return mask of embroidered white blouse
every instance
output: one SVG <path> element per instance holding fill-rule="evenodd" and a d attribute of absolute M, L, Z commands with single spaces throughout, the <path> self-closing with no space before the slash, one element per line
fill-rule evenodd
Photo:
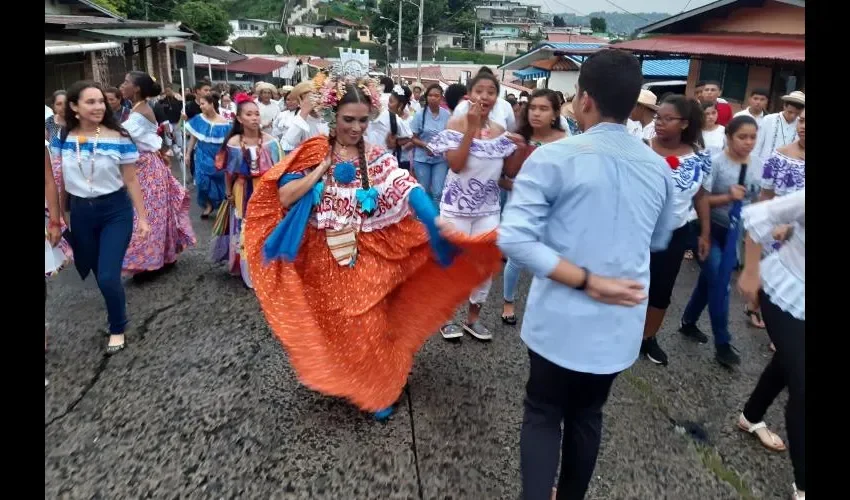
<path fill-rule="evenodd" d="M 805 321 L 805 188 L 791 194 L 743 207 L 742 216 L 745 229 L 754 241 L 766 246 L 773 242 L 772 231 L 778 226 L 784 224 L 793 224 L 793 232 L 789 240 L 784 243 L 778 251 L 770 254 L 761 261 L 760 272 L 763 289 L 773 303 L 796 318 Z"/>
<path fill-rule="evenodd" d="M 96 149 L 94 145 L 94 138 L 88 138 L 80 146 L 80 155 L 78 159 L 77 151 L 78 137 L 69 135 L 63 144 L 57 136 L 51 142 L 51 152 L 53 157 L 61 157 L 62 172 L 66 191 L 75 196 L 82 198 L 92 198 L 110 194 L 124 187 L 121 165 L 135 164 L 139 157 L 138 149 L 131 139 L 123 136 L 115 137 L 98 137 Z M 87 182 L 90 176 L 91 183 Z"/>

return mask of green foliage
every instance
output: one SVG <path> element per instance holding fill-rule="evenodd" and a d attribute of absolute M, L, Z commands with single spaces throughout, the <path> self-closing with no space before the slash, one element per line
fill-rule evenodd
<path fill-rule="evenodd" d="M 475 51 L 455 49 L 438 49 L 435 60 L 438 62 L 471 62 L 475 64 L 488 65 L 500 65 L 502 61 L 502 56 L 494 54 L 486 54 L 479 51 Z"/>
<path fill-rule="evenodd" d="M 566 23 L 563 17 L 554 14 L 553 19 L 553 26 L 556 27 L 566 27 Z"/>
<path fill-rule="evenodd" d="M 607 32 L 607 23 L 605 18 L 599 17 L 592 17 L 590 20 L 590 27 L 594 33 L 603 33 Z"/>
<path fill-rule="evenodd" d="M 355 41 L 327 40 L 329 39 L 291 36 L 287 37 L 284 33 L 268 31 L 264 38 L 238 38 L 232 44 L 235 49 L 243 53 L 260 54 L 274 54 L 274 46 L 279 44 L 285 48 L 285 53 L 295 55 L 314 56 L 324 58 L 339 58 L 338 47 L 346 47 L 369 50 L 370 58 L 378 60 L 379 65 L 386 62 L 386 50 L 380 45 Z"/>
<path fill-rule="evenodd" d="M 124 0 L 93 0 L 93 2 L 99 6 L 104 8 L 118 15 L 126 15 L 126 5 Z"/>
<path fill-rule="evenodd" d="M 209 45 L 223 45 L 231 31 L 228 14 L 218 3 L 200 0 L 189 0 L 177 6 L 173 11 L 174 18 L 185 23 L 200 34 L 200 42 Z"/>

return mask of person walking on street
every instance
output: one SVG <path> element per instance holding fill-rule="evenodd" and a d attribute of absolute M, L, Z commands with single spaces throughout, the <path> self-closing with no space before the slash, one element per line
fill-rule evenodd
<path fill-rule="evenodd" d="M 666 248 L 674 228 L 674 188 L 667 164 L 638 138 L 631 136 L 623 125 L 636 104 L 642 83 L 640 62 L 634 56 L 619 50 L 606 50 L 589 57 L 581 67 L 574 102 L 575 116 L 584 133 L 539 147 L 525 163 L 514 182 L 511 199 L 505 208 L 497 242 L 508 257 L 534 273 L 521 335 L 528 348 L 530 361 L 520 445 L 523 500 L 549 500 L 560 457 L 561 469 L 556 495 L 559 500 L 584 498 L 595 466 L 601 439 L 602 411 L 615 377 L 637 360 L 641 343 L 649 281 L 650 251 Z"/>

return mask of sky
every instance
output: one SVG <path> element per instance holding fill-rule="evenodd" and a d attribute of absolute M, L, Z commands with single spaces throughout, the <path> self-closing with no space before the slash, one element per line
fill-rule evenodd
<path fill-rule="evenodd" d="M 615 4 L 629 12 L 662 12 L 677 14 L 687 6 L 688 10 L 708 4 L 715 0 L 657 0 L 610 0 Z M 576 12 L 580 14 L 587 14 L 594 11 L 619 12 L 624 12 L 605 0 L 519 0 L 523 3 L 540 5 L 545 12 Z"/>

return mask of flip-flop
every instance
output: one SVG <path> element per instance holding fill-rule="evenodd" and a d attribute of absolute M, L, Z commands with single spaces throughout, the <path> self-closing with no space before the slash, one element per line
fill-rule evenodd
<path fill-rule="evenodd" d="M 745 306 L 745 310 L 744 311 L 749 320 L 749 325 L 754 328 L 765 329 L 763 319 L 760 311 L 756 310 L 751 310 Z M 754 323 L 753 317 L 757 318 L 756 319 L 761 325 Z"/>

